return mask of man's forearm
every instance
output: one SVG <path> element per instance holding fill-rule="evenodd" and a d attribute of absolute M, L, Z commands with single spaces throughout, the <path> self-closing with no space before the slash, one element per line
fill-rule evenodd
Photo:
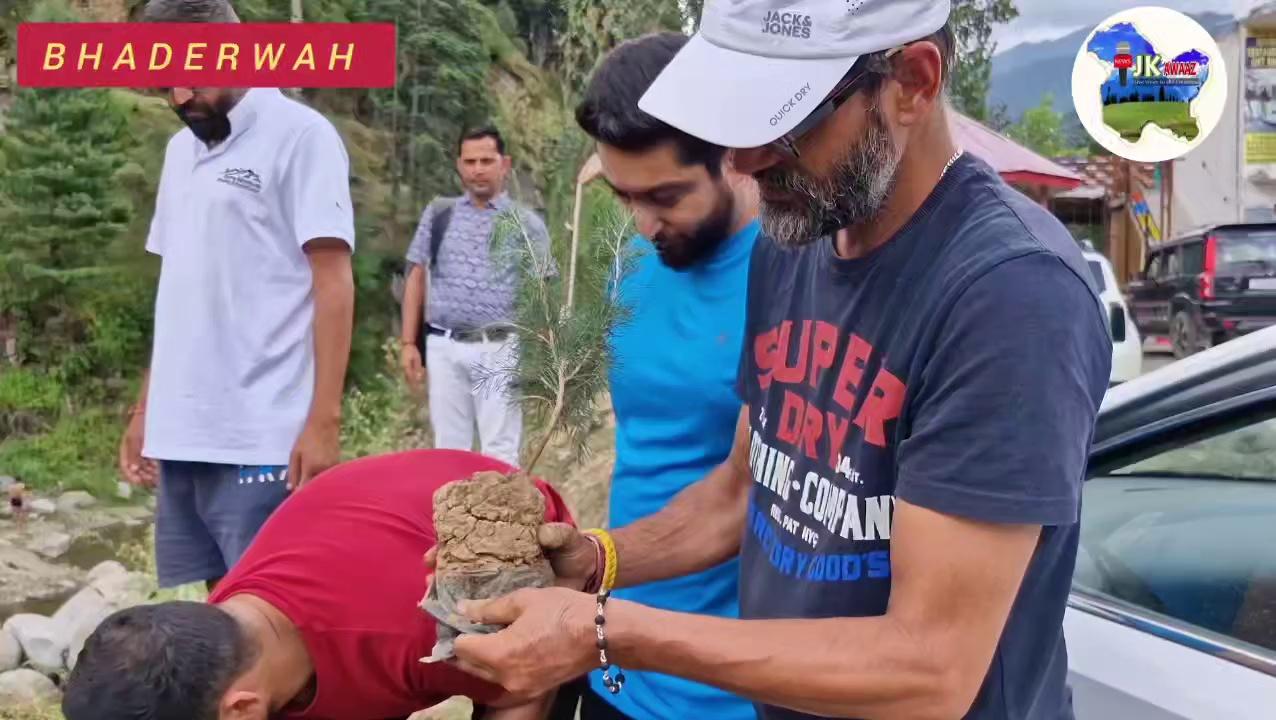
<path fill-rule="evenodd" d="M 343 262 L 325 263 L 324 269 L 314 274 L 314 294 L 315 382 L 310 421 L 339 422 L 346 374 L 352 342 L 354 302 L 353 280 L 348 254 Z"/>
<path fill-rule="evenodd" d="M 748 408 L 739 415 L 734 446 L 730 457 L 701 480 L 681 491 L 664 510 L 612 532 L 618 556 L 617 586 L 630 586 L 695 573 L 722 563 L 738 553 L 746 515 L 750 480 L 748 463 Z"/>
<path fill-rule="evenodd" d="M 420 264 L 413 264 L 406 278 L 402 302 L 400 340 L 405 344 L 415 344 L 419 333 L 423 325 L 422 321 L 425 292 L 425 273 Z"/>
<path fill-rule="evenodd" d="M 712 685 L 763 703 L 823 716 L 953 720 L 967 711 L 953 706 L 953 674 L 942 657 L 928 648 L 923 637 L 917 637 L 886 616 L 808 620 L 732 620 L 664 611 L 614 599 L 608 605 L 606 626 L 615 661 L 622 668 L 665 673 Z"/>
<path fill-rule="evenodd" d="M 149 389 L 149 367 L 143 371 L 139 394 L 134 410 L 134 414 L 139 411 L 144 412 L 147 404 Z"/>

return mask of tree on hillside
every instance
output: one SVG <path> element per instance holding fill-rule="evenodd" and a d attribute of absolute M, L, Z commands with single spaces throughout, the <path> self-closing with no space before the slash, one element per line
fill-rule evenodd
<path fill-rule="evenodd" d="M 1049 158 L 1085 153 L 1072 147 L 1064 127 L 1062 114 L 1054 109 L 1053 95 L 1047 92 L 1038 106 L 1025 111 L 1020 121 L 1007 129 L 1006 134 L 1016 141 L 1042 155 Z"/>
<path fill-rule="evenodd" d="M 994 24 L 1009 22 L 1019 15 L 1013 0 L 954 0 L 950 22 L 957 44 L 956 62 L 948 85 L 954 105 L 961 112 L 982 122 L 989 119 L 988 97 L 992 67 L 991 58 L 996 46 L 990 38 Z"/>
<path fill-rule="evenodd" d="M 0 226 L 4 226 L 6 239 L 0 250 L 0 309 L 15 316 L 25 335 L 40 340 L 26 346 L 45 360 L 58 361 L 59 345 L 82 343 L 83 322 L 89 308 L 79 305 L 84 298 L 79 294 L 111 272 L 102 267 L 104 252 L 126 228 L 132 210 L 116 176 L 126 163 L 124 118 L 104 89 L 25 89 L 18 92 L 6 120 L 6 133 L 0 136 L 0 153 L 6 170 L 0 178 Z"/>
<path fill-rule="evenodd" d="M 609 51 L 623 41 L 651 32 L 667 30 L 681 31 L 687 23 L 677 0 L 565 0 L 567 8 L 567 25 L 562 44 L 563 78 L 572 94 L 582 89 L 597 63 Z"/>
<path fill-rule="evenodd" d="M 426 192 L 456 187 L 454 144 L 466 127 L 484 121 L 491 111 L 487 78 L 490 60 L 484 46 L 478 13 L 487 12 L 472 0 L 366 0 L 366 20 L 393 21 L 398 25 L 398 79 L 395 87 L 371 91 L 377 124 L 390 130 L 394 138 L 389 160 L 396 203 L 402 195 L 423 203 Z"/>

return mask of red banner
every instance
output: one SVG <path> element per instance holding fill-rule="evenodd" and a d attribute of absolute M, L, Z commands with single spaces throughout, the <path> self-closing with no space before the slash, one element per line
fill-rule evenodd
<path fill-rule="evenodd" d="M 17 84 L 26 87 L 130 87 L 134 88 L 207 87 L 351 88 L 394 87 L 396 76 L 396 27 L 389 23 L 21 23 L 17 34 Z"/>

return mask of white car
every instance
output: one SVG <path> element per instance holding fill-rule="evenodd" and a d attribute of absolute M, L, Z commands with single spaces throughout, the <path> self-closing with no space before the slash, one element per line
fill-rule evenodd
<path fill-rule="evenodd" d="M 1071 596 L 1064 623 L 1075 715 L 1078 720 L 1271 720 L 1276 717 L 1276 330 L 1276 326 L 1230 341 L 1109 389 L 1100 411 L 1083 494 L 1080 540 Z"/>
<path fill-rule="evenodd" d="M 1143 358 L 1142 341 L 1125 299 L 1120 290 L 1110 263 L 1106 257 L 1088 247 L 1082 252 L 1100 292 L 1100 297 L 1108 322 L 1109 330 L 1113 345 L 1113 353 L 1110 383 L 1115 384 L 1126 382 L 1141 375 Z"/>

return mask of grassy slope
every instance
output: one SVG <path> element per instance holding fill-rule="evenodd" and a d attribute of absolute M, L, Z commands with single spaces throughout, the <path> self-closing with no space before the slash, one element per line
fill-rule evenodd
<path fill-rule="evenodd" d="M 1122 138 L 1129 142 L 1137 142 L 1146 126 L 1154 124 L 1167 130 L 1184 139 L 1191 141 L 1199 134 L 1199 123 L 1190 115 L 1188 103 L 1178 102 L 1134 102 L 1106 106 L 1103 111 L 1104 122 L 1121 134 Z"/>

